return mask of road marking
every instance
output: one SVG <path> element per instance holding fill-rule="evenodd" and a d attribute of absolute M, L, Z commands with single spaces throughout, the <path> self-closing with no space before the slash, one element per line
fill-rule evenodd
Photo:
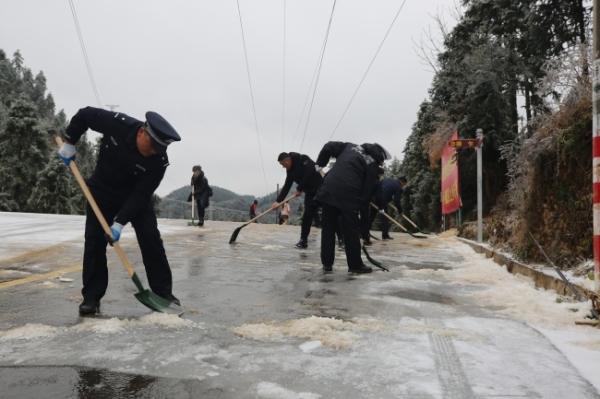
<path fill-rule="evenodd" d="M 60 243 L 39 249 L 31 250 L 9 258 L 0 259 L 0 266 L 9 266 L 15 263 L 27 262 L 40 257 L 46 257 L 51 255 L 62 249 L 65 247 L 65 243 Z"/>
<path fill-rule="evenodd" d="M 0 283 L 0 290 L 3 289 L 21 285 L 42 280 L 53 279 L 60 276 L 64 274 L 83 270 L 82 269 L 81 262 L 77 262 L 63 268 L 49 272 L 40 274 L 36 274 L 32 275 L 26 277 L 4 282 Z"/>

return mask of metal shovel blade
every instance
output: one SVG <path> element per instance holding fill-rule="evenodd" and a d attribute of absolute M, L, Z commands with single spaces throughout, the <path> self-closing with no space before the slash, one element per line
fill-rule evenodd
<path fill-rule="evenodd" d="M 181 315 L 185 312 L 181 306 L 169 300 L 164 298 L 149 290 L 144 288 L 136 273 L 134 273 L 131 277 L 138 290 L 138 292 L 134 295 L 137 300 L 152 310 L 164 313 Z"/>
<path fill-rule="evenodd" d="M 164 313 L 181 315 L 184 312 L 182 307 L 173 302 L 162 297 L 147 289 L 142 291 L 138 292 L 134 295 L 137 300 L 152 310 L 155 311 Z"/>

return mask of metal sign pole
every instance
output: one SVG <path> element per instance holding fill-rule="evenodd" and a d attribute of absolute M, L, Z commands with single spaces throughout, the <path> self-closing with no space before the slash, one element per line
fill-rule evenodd
<path fill-rule="evenodd" d="M 593 82 L 592 100 L 593 106 L 593 142 L 592 146 L 593 158 L 593 235 L 594 267 L 595 289 L 597 293 L 600 293 L 600 130 L 600 104 L 598 103 L 600 100 L 600 32 L 600 15 L 598 9 L 600 6 L 600 0 L 593 0 L 593 50 L 592 54 L 593 60 L 592 76 Z"/>
<path fill-rule="evenodd" d="M 477 242 L 481 243 L 483 240 L 483 230 L 482 211 L 483 207 L 482 190 L 482 155 L 483 137 L 483 133 L 482 129 L 477 129 L 476 134 L 479 144 L 476 149 L 477 159 Z"/>

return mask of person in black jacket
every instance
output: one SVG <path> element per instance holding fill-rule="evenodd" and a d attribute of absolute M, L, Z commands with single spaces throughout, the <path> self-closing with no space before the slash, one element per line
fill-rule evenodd
<path fill-rule="evenodd" d="M 389 203 L 393 201 L 398 212 L 402 213 L 401 199 L 404 187 L 407 185 L 407 180 L 404 176 L 397 178 L 384 178 L 378 183 L 371 201 L 377 206 L 378 210 L 375 210 L 369 203 L 369 215 L 365 221 L 363 235 L 365 245 L 370 244 L 370 229 L 377 216 L 385 211 Z M 383 241 L 394 239 L 389 235 L 390 225 L 389 220 L 383 215 L 379 218 Z"/>
<path fill-rule="evenodd" d="M 341 218 L 341 228 L 343 236 L 349 272 L 362 273 L 369 273 L 373 270 L 362 262 L 360 250 L 360 238 L 361 228 L 359 220 L 359 210 L 371 198 L 377 183 L 383 162 L 390 157 L 386 150 L 378 144 L 368 144 L 358 145 L 350 143 L 332 141 L 327 143 L 322 149 L 316 161 L 318 168 L 322 168 L 326 166 L 331 158 L 336 158 L 336 162 L 326 176 L 315 198 L 322 206 L 321 260 L 324 272 L 331 272 L 335 257 L 335 233 L 339 218 Z"/>
<path fill-rule="evenodd" d="M 111 224 L 112 237 L 106 237 L 103 230 L 88 203 L 86 210 L 85 239 L 83 261 L 83 301 L 78 308 L 82 316 L 99 313 L 101 299 L 105 294 L 108 283 L 106 248 L 108 242 L 112 243 L 119 240 L 123 227 L 130 222 L 134 228 L 140 248 L 150 287 L 158 295 L 179 304 L 179 300 L 172 294 L 172 275 L 158 227 L 151 201 L 152 195 L 161 182 L 169 162 L 166 152 L 167 146 L 174 141 L 180 141 L 180 137 L 172 126 L 161 116 L 154 112 L 147 112 L 145 123 L 125 114 L 91 107 L 81 108 L 73 117 L 65 131 L 65 141 L 59 150 L 59 155 L 67 165 L 75 158 L 76 150 L 75 145 L 88 128 L 102 134 L 96 167 L 88 182 L 89 187 L 107 221 Z"/>
<path fill-rule="evenodd" d="M 198 215 L 198 225 L 203 228 L 205 215 L 205 210 L 209 205 L 209 197 L 212 196 L 212 190 L 208 183 L 208 181 L 200 165 L 195 165 L 192 170 L 193 171 L 193 175 L 191 179 L 191 185 L 193 188 L 193 198 L 195 198 Z"/>
<path fill-rule="evenodd" d="M 293 152 L 288 153 L 283 152 L 278 155 L 278 161 L 286 170 L 286 180 L 275 202 L 271 207 L 276 208 L 286 197 L 293 183 L 297 184 L 295 196 L 299 196 L 304 192 L 304 210 L 302 218 L 301 233 L 300 240 L 295 246 L 302 249 L 307 248 L 307 240 L 314 217 L 317 211 L 317 205 L 314 200 L 315 195 L 322 183 L 323 179 L 319 172 L 316 170 L 314 161 L 310 157 L 306 155 Z"/>

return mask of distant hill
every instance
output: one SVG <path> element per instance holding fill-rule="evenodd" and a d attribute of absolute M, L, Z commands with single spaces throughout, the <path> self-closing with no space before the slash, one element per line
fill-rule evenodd
<path fill-rule="evenodd" d="M 213 195 L 210 199 L 210 205 L 206 212 L 207 219 L 212 220 L 239 221 L 246 221 L 249 217 L 249 209 L 250 205 L 255 198 L 259 201 L 259 210 L 265 210 L 276 200 L 276 191 L 265 196 L 257 198 L 250 195 L 241 195 L 217 186 L 211 185 L 213 191 Z M 157 208 L 160 217 L 172 218 L 191 219 L 191 202 L 186 202 L 191 191 L 190 186 L 183 186 L 160 198 Z M 292 223 L 296 223 L 301 215 L 303 202 L 300 198 L 291 202 L 292 214 L 291 218 Z M 262 223 L 275 223 L 275 216 L 265 216 Z M 294 186 L 290 192 L 293 192 Z"/>

